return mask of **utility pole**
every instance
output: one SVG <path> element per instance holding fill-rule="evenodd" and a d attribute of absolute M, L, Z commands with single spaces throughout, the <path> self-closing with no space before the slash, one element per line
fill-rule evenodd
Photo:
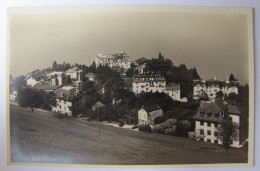
<path fill-rule="evenodd" d="M 99 116 L 100 118 L 99 113 L 99 105 L 97 105 L 98 107 L 98 120 L 99 132 L 99 136 L 100 134 L 100 120 Z"/>
<path fill-rule="evenodd" d="M 131 127 L 130 124 L 130 114 L 129 117 L 129 129 Z"/>

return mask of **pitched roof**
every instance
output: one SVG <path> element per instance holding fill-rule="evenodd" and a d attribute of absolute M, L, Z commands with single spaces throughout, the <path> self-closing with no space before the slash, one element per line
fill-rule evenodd
<path fill-rule="evenodd" d="M 175 91 L 180 90 L 180 85 L 175 83 L 169 83 L 171 84 L 166 85 L 165 89 L 167 90 L 165 91 Z"/>
<path fill-rule="evenodd" d="M 145 111 L 149 113 L 150 112 L 158 110 L 160 110 L 159 106 L 155 104 L 149 104 L 145 105 L 144 107 L 142 107 Z"/>
<path fill-rule="evenodd" d="M 222 111 L 219 107 L 215 102 L 210 102 L 201 101 L 201 103 L 198 112 L 194 115 L 193 119 L 198 120 L 213 122 L 217 122 L 218 123 L 222 121 L 223 120 Z"/>
<path fill-rule="evenodd" d="M 228 105 L 228 113 L 233 114 L 241 115 L 239 114 L 241 114 L 238 109 L 237 106 L 232 105 Z"/>
<path fill-rule="evenodd" d="M 43 85 L 37 84 L 32 88 L 37 89 L 50 90 L 55 90 L 59 88 L 61 86 L 57 85 L 56 86 L 46 85 L 47 84 Z"/>
<path fill-rule="evenodd" d="M 216 102 L 210 102 L 210 103 L 203 101 L 202 100 L 198 111 L 194 117 L 193 118 L 193 119 L 205 121 L 214 122 L 221 122 L 223 119 L 223 112 L 227 113 L 228 114 L 235 114 L 240 115 L 240 113 L 237 107 L 233 105 L 226 105 L 223 101 L 222 99 L 218 100 L 214 101 Z"/>
<path fill-rule="evenodd" d="M 221 98 L 216 98 L 215 102 L 220 109 L 222 111 L 227 109 L 227 106 Z"/>
<path fill-rule="evenodd" d="M 75 92 L 76 91 L 74 87 L 70 87 L 68 86 L 66 87 L 62 87 L 57 93 L 57 94 L 56 98 L 59 99 L 70 101 L 74 99 L 76 97 Z"/>
<path fill-rule="evenodd" d="M 157 110 L 149 112 L 148 114 L 151 118 L 153 120 L 158 117 L 163 115 L 163 111 L 161 109 L 157 109 Z"/>
<path fill-rule="evenodd" d="M 105 106 L 105 104 L 104 104 L 99 101 L 95 103 L 92 107 L 93 110 L 98 110 L 96 109 L 101 108 Z"/>

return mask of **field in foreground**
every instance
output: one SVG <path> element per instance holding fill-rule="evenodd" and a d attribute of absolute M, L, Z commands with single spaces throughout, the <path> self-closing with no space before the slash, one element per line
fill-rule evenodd
<path fill-rule="evenodd" d="M 100 124 L 101 130 L 101 134 L 98 133 L 98 124 L 93 122 L 85 121 L 77 118 L 61 119 L 53 116 L 52 112 L 36 111 L 32 112 L 28 109 L 21 108 L 12 104 L 10 105 L 11 161 L 15 162 L 46 163 L 85 164 L 115 164 L 119 165 L 124 164 L 144 164 L 190 164 L 213 163 L 243 163 L 247 162 L 247 151 L 244 149 L 238 149 L 230 148 L 227 153 L 223 147 L 214 144 L 194 142 L 185 138 L 140 132 L 126 129 L 118 128 L 106 125 Z"/>

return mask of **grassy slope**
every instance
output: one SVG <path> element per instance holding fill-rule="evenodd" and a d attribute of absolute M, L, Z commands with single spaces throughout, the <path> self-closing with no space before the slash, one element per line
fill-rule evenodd
<path fill-rule="evenodd" d="M 139 132 L 105 125 L 101 125 L 101 135 L 98 134 L 98 125 L 99 124 L 74 118 L 68 119 L 62 119 L 53 117 L 51 112 L 43 112 L 39 111 L 31 112 L 26 109 L 11 105 L 11 120 L 11 154 L 13 162 L 38 162 L 42 163 L 49 162 L 57 163 L 86 164 L 176 164 L 201 163 L 232 163 L 247 162 L 247 152 L 242 149 L 231 149 L 226 153 L 222 147 L 213 144 L 194 142 L 188 139 L 184 138 L 156 134 Z"/>

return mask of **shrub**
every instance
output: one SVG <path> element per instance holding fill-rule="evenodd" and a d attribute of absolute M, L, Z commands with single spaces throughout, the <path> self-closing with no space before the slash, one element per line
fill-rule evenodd
<path fill-rule="evenodd" d="M 188 131 L 189 132 L 191 127 L 191 123 L 189 121 L 185 120 L 182 120 L 178 122 L 177 126 L 176 135 L 178 136 L 185 137 L 189 137 Z"/>
<path fill-rule="evenodd" d="M 156 124 L 160 124 L 164 122 L 165 121 L 163 117 L 161 116 L 159 116 L 155 118 L 154 121 L 155 126 Z"/>
<path fill-rule="evenodd" d="M 168 128 L 164 130 L 164 134 L 166 135 L 170 135 L 174 136 L 176 131 L 176 126 L 173 126 L 173 128 Z"/>
<path fill-rule="evenodd" d="M 122 121 L 119 122 L 119 127 L 123 127 L 125 123 Z"/>
<path fill-rule="evenodd" d="M 176 119 L 171 118 L 167 120 L 166 123 L 170 125 L 175 126 L 177 123 L 177 119 Z"/>
<path fill-rule="evenodd" d="M 135 129 L 139 127 L 136 125 L 134 126 L 130 129 Z"/>
<path fill-rule="evenodd" d="M 157 124 L 156 126 L 155 124 L 152 130 L 153 133 L 164 134 L 164 129 L 162 124 Z"/>
<path fill-rule="evenodd" d="M 171 135 L 175 135 L 176 129 L 177 119 L 170 118 L 172 119 L 168 119 L 166 122 L 159 124 L 155 125 L 152 130 L 153 133 L 164 134 Z"/>
<path fill-rule="evenodd" d="M 147 132 L 151 132 L 151 128 L 149 124 L 142 124 L 138 126 L 138 130 L 140 131 Z"/>

